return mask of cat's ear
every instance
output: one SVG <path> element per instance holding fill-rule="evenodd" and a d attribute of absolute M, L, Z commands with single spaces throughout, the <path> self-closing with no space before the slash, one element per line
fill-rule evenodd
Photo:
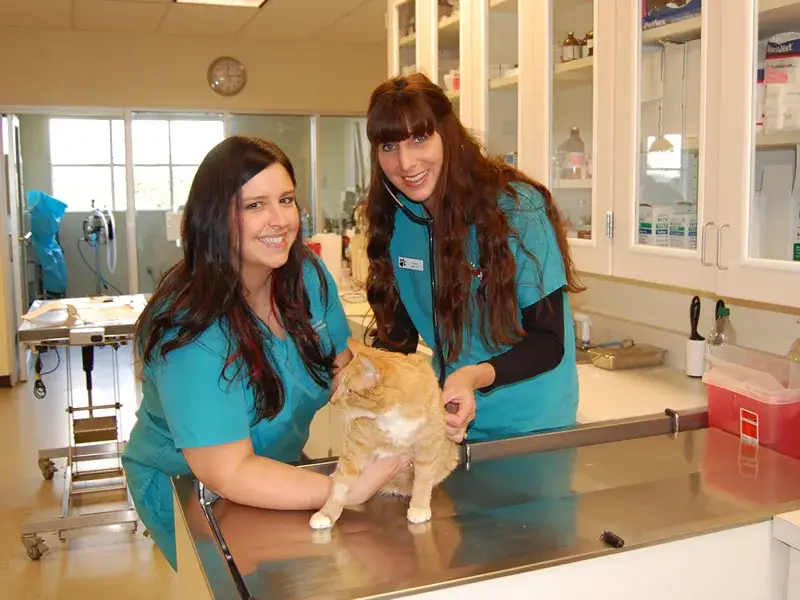
<path fill-rule="evenodd" d="M 349 337 L 347 343 L 348 349 L 352 352 L 354 356 L 359 354 L 361 350 L 364 346 L 353 337 Z"/>
<path fill-rule="evenodd" d="M 368 358 L 364 356 L 360 356 L 359 358 L 361 365 L 363 378 L 372 383 L 373 385 L 378 383 L 380 379 L 380 374 L 376 365 Z"/>

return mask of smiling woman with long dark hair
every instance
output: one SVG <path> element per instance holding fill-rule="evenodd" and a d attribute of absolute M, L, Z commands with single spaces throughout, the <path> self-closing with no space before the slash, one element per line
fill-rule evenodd
<path fill-rule="evenodd" d="M 170 476 L 192 473 L 213 491 L 239 504 L 276 509 L 320 509 L 330 493 L 330 478 L 286 464 L 298 461 L 308 438 L 311 419 L 328 400 L 337 370 L 352 358 L 346 344 L 350 333 L 335 284 L 325 267 L 305 246 L 300 234 L 295 175 L 290 161 L 276 145 L 259 139 L 238 136 L 226 139 L 209 152 L 198 169 L 185 206 L 181 236 L 184 258 L 165 274 L 139 320 L 135 340 L 136 368 L 142 379 L 143 399 L 123 459 L 127 482 L 138 514 L 171 566 L 177 570 Z M 354 504 L 368 499 L 403 466 L 401 457 L 382 459 L 367 467 L 347 499 Z"/>

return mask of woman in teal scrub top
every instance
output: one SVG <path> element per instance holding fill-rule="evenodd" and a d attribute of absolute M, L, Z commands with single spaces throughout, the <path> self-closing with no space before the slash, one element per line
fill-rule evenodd
<path fill-rule="evenodd" d="M 275 509 L 319 509 L 329 495 L 331 478 L 286 464 L 298 461 L 308 438 L 311 418 L 328 401 L 337 370 L 352 358 L 346 343 L 350 333 L 334 282 L 322 263 L 308 251 L 302 240 L 292 164 L 277 146 L 262 140 L 237 136 L 226 139 L 209 152 L 196 173 L 185 208 L 181 237 L 185 257 L 164 276 L 138 322 L 135 341 L 137 364 L 142 379 L 143 399 L 123 459 L 128 486 L 138 515 L 173 568 L 177 570 L 171 476 L 191 473 L 217 494 L 239 504 Z M 354 504 L 364 502 L 406 465 L 402 458 L 383 458 L 369 465 L 348 498 Z"/>
<path fill-rule="evenodd" d="M 469 440 L 494 439 L 573 425 L 576 419 L 578 388 L 573 326 L 567 293 L 582 291 L 575 274 L 561 217 L 547 188 L 501 160 L 486 157 L 479 143 L 462 126 L 444 92 L 421 73 L 389 80 L 375 88 L 368 109 L 367 134 L 371 143 L 372 171 L 366 211 L 369 233 L 367 252 L 369 258 L 368 297 L 377 321 L 376 345 L 389 350 L 414 351 L 420 337 L 434 350 L 434 361 L 443 389 L 443 402 L 457 406 L 457 413 L 448 415 L 448 436 L 461 442 L 469 426 Z"/>

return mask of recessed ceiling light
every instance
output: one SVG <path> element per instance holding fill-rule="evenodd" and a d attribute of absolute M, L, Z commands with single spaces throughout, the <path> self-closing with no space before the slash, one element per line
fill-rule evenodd
<path fill-rule="evenodd" d="M 175 3 L 190 4 L 196 4 L 239 7 L 258 8 L 264 5 L 269 0 L 174 0 Z"/>

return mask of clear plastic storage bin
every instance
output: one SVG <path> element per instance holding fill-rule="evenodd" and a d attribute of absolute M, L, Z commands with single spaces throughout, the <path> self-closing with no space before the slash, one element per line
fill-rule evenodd
<path fill-rule="evenodd" d="M 764 353 L 724 345 L 713 349 L 707 357 L 711 367 L 702 378 L 706 385 L 710 426 L 738 435 L 745 441 L 760 445 L 792 457 L 800 458 L 800 364 Z"/>

